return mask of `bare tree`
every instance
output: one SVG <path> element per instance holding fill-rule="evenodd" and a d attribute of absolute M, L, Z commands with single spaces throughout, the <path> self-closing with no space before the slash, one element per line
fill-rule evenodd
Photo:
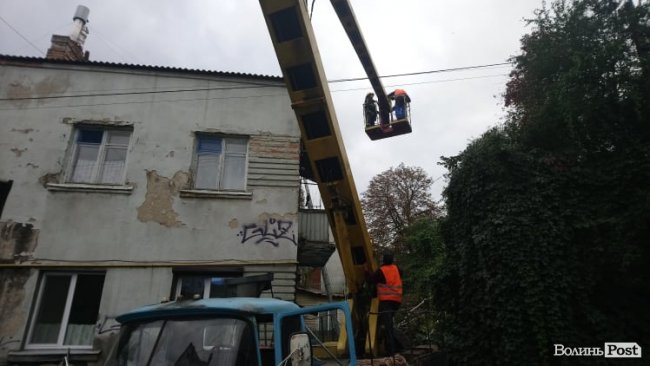
<path fill-rule="evenodd" d="M 362 193 L 362 204 L 370 235 L 378 250 L 409 250 L 405 246 L 402 239 L 405 229 L 419 218 L 437 216 L 440 211 L 431 197 L 430 190 L 433 180 L 421 167 L 407 167 L 402 163 L 398 167 L 387 170 L 373 177 L 370 182 L 367 190 Z"/>

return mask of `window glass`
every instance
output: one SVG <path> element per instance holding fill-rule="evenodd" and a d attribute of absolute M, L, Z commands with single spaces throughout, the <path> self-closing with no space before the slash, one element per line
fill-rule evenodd
<path fill-rule="evenodd" d="M 45 276 L 43 283 L 44 287 L 41 294 L 40 308 L 37 314 L 36 321 L 32 332 L 31 343 L 57 343 L 59 334 L 66 305 L 71 276 L 57 275 L 59 276 Z"/>
<path fill-rule="evenodd" d="M 250 322 L 238 319 L 228 318 L 214 318 L 212 319 L 178 320 L 168 320 L 165 324 L 157 342 L 151 361 L 151 365 L 209 365 L 232 366 L 252 366 L 257 365 L 256 344 Z"/>
<path fill-rule="evenodd" d="M 236 138 L 228 138 L 227 140 L 226 151 L 229 153 L 240 153 L 245 154 L 246 152 L 247 147 L 247 143 L 246 139 Z"/>
<path fill-rule="evenodd" d="M 194 188 L 201 189 L 234 190 L 245 190 L 245 185 L 246 165 L 247 139 L 243 138 L 226 138 L 199 134 L 197 137 L 197 146 L 195 160 Z"/>
<path fill-rule="evenodd" d="M 106 149 L 106 156 L 102 167 L 102 171 L 100 179 L 100 183 L 113 184 L 118 184 L 122 182 L 123 173 L 125 166 L 127 152 L 127 148 L 115 147 L 110 147 Z"/>
<path fill-rule="evenodd" d="M 195 183 L 195 188 L 202 189 L 215 189 L 217 186 L 217 181 L 220 162 L 220 155 L 209 154 L 207 153 L 198 154 L 197 161 L 197 169 Z"/>
<path fill-rule="evenodd" d="M 2 217 L 2 212 L 10 191 L 13 184 L 13 180 L 4 181 L 0 180 L 0 217 Z"/>
<path fill-rule="evenodd" d="M 77 154 L 73 169 L 72 182 L 83 183 L 88 183 L 92 182 L 92 178 L 100 147 L 99 145 L 83 145 L 79 144 L 77 148 Z"/>
<path fill-rule="evenodd" d="M 107 365 L 114 366 L 134 366 L 147 365 L 150 356 L 163 324 L 163 320 L 159 320 L 153 322 L 135 325 L 131 325 L 124 327 L 120 338 L 116 355 L 110 361 Z"/>
<path fill-rule="evenodd" d="M 243 190 L 244 188 L 245 176 L 246 160 L 245 156 L 227 156 L 225 160 L 224 167 L 224 171 L 221 188 L 225 190 Z"/>
<path fill-rule="evenodd" d="M 75 291 L 70 310 L 70 314 L 65 336 L 64 344 L 69 345 L 91 345 L 97 320 L 104 279 L 104 275 L 90 275 L 80 274 L 77 278 Z"/>
<path fill-rule="evenodd" d="M 222 150 L 222 138 L 213 136 L 205 136 L 203 135 L 199 137 L 198 148 L 198 153 L 200 154 L 204 153 L 213 154 L 221 154 Z"/>
<path fill-rule="evenodd" d="M 226 285 L 226 278 L 220 277 L 213 277 L 208 279 L 210 282 L 210 287 L 209 298 L 216 298 L 237 297 L 237 286 L 233 285 Z"/>
<path fill-rule="evenodd" d="M 43 275 L 42 288 L 37 302 L 38 307 L 27 346 L 46 344 L 52 346 L 91 346 L 94 338 L 104 280 L 104 274 L 68 274 L 51 273 Z"/>
<path fill-rule="evenodd" d="M 256 283 L 234 283 L 230 280 L 241 278 L 241 275 L 233 274 L 222 276 L 214 276 L 207 274 L 204 275 L 199 274 L 195 275 L 182 275 L 177 278 L 174 296 L 180 296 L 185 299 L 192 298 L 197 295 L 203 298 L 219 298 L 243 296 L 247 296 L 258 297 L 261 290 L 259 290 L 260 286 Z"/>
<path fill-rule="evenodd" d="M 226 155 L 224 165 L 224 171 L 222 184 L 221 188 L 225 190 L 243 190 L 245 181 L 246 156 L 247 142 L 245 139 L 237 138 L 230 138 L 226 140 Z"/>
<path fill-rule="evenodd" d="M 196 294 L 202 298 L 206 296 L 204 295 L 205 289 L 205 277 L 201 276 L 186 276 L 181 279 L 180 284 L 180 294 L 183 298 L 188 299 L 192 299 Z"/>
<path fill-rule="evenodd" d="M 130 136 L 131 132 L 129 131 L 125 131 L 113 130 L 115 131 L 111 131 L 110 130 L 108 143 L 110 144 L 119 145 L 128 145 L 129 143 Z"/>
<path fill-rule="evenodd" d="M 79 129 L 78 137 L 77 141 L 80 143 L 88 143 L 101 144 L 103 137 L 103 130 L 93 129 L 87 129 Z"/>
<path fill-rule="evenodd" d="M 84 128 L 82 127 L 77 129 L 77 137 L 74 147 L 73 159 L 71 165 L 71 172 L 69 176 L 69 181 L 76 183 L 103 184 L 122 184 L 124 180 L 124 172 L 126 164 L 127 152 L 131 131 L 121 130 L 104 130 L 96 128 Z"/>
<path fill-rule="evenodd" d="M 108 362 L 108 366 L 173 365 L 207 365 L 230 366 L 257 366 L 257 345 L 253 326 L 250 321 L 232 318 L 200 318 L 198 319 L 171 319 L 164 321 L 159 320 L 153 322 L 127 325 L 122 328 L 117 350 Z"/>

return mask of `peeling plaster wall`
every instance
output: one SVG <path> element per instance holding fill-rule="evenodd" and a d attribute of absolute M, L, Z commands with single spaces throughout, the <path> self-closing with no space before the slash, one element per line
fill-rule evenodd
<path fill-rule="evenodd" d="M 165 73 L 112 68 L 57 65 L 26 65 L 3 63 L 0 67 L 0 98 L 19 97 L 23 98 L 52 96 L 64 93 L 77 94 L 82 91 L 197 89 L 218 89 L 193 92 L 87 97 L 0 102 L 0 172 L 0 179 L 15 180 L 1 219 L 11 219 L 17 222 L 32 222 L 38 228 L 45 214 L 48 191 L 39 188 L 52 177 L 61 178 L 66 168 L 66 155 L 71 138 L 72 124 L 78 121 L 98 121 L 106 123 L 126 121 L 133 127 L 133 138 L 129 150 L 127 180 L 146 188 L 146 170 L 156 170 L 160 176 L 171 177 L 178 171 L 189 171 L 192 158 L 194 131 L 207 131 L 254 136 L 283 136 L 298 141 L 299 133 L 286 91 L 281 81 L 268 81 L 276 87 L 227 90 L 229 86 L 242 87 L 242 80 L 222 78 L 218 76 Z"/>
<path fill-rule="evenodd" d="M 35 281 L 34 271 L 27 269 L 0 269 L 0 362 L 5 358 L 8 351 L 19 349 L 22 339 L 28 315 L 29 306 L 34 289 Z"/>
<path fill-rule="evenodd" d="M 11 221 L 5 222 L 0 221 L 0 263 L 4 261 L 10 263 L 15 261 L 19 261 L 33 258 L 33 253 L 37 245 L 39 230 L 33 228 L 32 224 L 24 224 Z"/>
<path fill-rule="evenodd" d="M 70 269 L 85 261 L 108 261 L 169 263 L 173 261 L 246 261 L 245 274 L 276 272 L 273 286 L 277 296 L 291 300 L 294 295 L 298 201 L 298 146 L 300 134 L 283 81 L 256 81 L 256 87 L 241 89 L 248 81 L 217 76 L 64 64 L 24 65 L 3 61 L 0 65 L 0 98 L 54 96 L 62 93 L 81 94 L 85 91 L 196 89 L 215 89 L 193 92 L 24 100 L 0 103 L 0 179 L 14 181 L 1 217 L 0 258 L 5 263 L 23 260 L 68 261 Z M 133 130 L 126 163 L 126 182 L 133 188 L 128 194 L 47 190 L 47 184 L 64 182 L 74 124 L 79 122 L 111 126 L 128 126 Z M 182 198 L 179 191 L 190 188 L 194 135 L 198 131 L 250 136 L 247 196 L 235 198 Z M 127 309 L 158 301 L 171 291 L 172 265 L 147 268 L 107 268 L 99 319 L 109 318 Z M 14 271 L 0 269 L 0 338 L 0 344 L 10 337 L 21 337 L 36 290 L 37 270 Z M 255 264 L 270 261 L 283 262 L 278 265 Z M 272 87 L 259 89 L 258 83 L 267 83 Z M 0 346 L 0 365 L 4 357 Z"/>
<path fill-rule="evenodd" d="M 295 260 L 296 246 L 288 239 L 297 233 L 296 219 L 298 190 L 298 144 L 300 135 L 283 82 L 268 82 L 276 87 L 191 92 L 92 97 L 8 102 L 8 110 L 0 110 L 0 154 L 12 159 L 0 159 L 0 179 L 14 179 L 14 184 L 1 219 L 30 224 L 39 230 L 43 243 L 34 252 L 35 258 L 78 260 L 114 259 L 130 260 L 242 259 L 251 260 Z M 242 83 L 217 77 L 125 70 L 105 70 L 101 67 L 67 66 L 24 67 L 0 65 L 0 97 L 35 97 L 87 90 L 151 90 L 240 87 Z M 127 159 L 126 181 L 135 187 L 130 195 L 78 192 L 56 192 L 43 188 L 49 183 L 61 183 L 65 176 L 67 156 L 75 121 L 132 126 L 133 131 Z M 178 190 L 190 188 L 192 156 L 196 130 L 250 136 L 248 176 L 250 199 L 181 198 Z M 242 240 L 240 233 L 246 225 L 262 227 L 267 223 L 261 214 L 283 220 L 282 237 L 267 230 L 265 241 Z M 233 219 L 240 224 L 232 228 Z M 77 104 L 81 107 L 62 107 Z"/>
<path fill-rule="evenodd" d="M 142 222 L 156 222 L 167 227 L 178 227 L 184 225 L 179 219 L 179 215 L 174 210 L 172 206 L 174 198 L 178 196 L 180 190 L 187 185 L 190 178 L 188 172 L 176 172 L 172 178 L 160 177 L 154 169 L 153 171 L 146 171 L 147 179 L 147 190 L 143 204 L 138 207 L 138 220 Z"/>
<path fill-rule="evenodd" d="M 196 92 L 168 93 L 0 101 L 0 179 L 14 181 L 0 220 L 0 263 L 60 262 L 72 268 L 89 260 L 95 269 L 107 270 L 100 311 L 101 327 L 109 327 L 115 315 L 134 307 L 158 301 L 171 293 L 173 262 L 246 261 L 242 266 L 246 275 L 274 272 L 273 295 L 290 300 L 294 299 L 298 194 L 298 153 L 300 134 L 283 81 L 257 80 L 251 89 L 243 89 L 249 80 L 229 79 L 221 76 L 140 70 L 97 65 L 29 64 L 3 60 L 0 64 L 0 98 L 34 98 L 96 91 L 135 90 L 202 89 Z M 133 130 L 127 156 L 126 181 L 132 189 L 128 194 L 47 190 L 48 184 L 64 183 L 75 123 L 127 127 Z M 235 198 L 182 198 L 179 191 L 191 188 L 194 135 L 197 131 L 249 136 L 247 179 L 247 196 Z M 0 269 L 0 365 L 7 350 L 18 348 L 34 300 L 39 269 L 16 270 Z M 134 262 L 152 263 L 148 268 L 107 268 L 102 266 Z M 106 339 L 99 337 L 96 346 L 103 349 Z M 267 83 L 272 87 L 259 89 L 259 83 Z"/>

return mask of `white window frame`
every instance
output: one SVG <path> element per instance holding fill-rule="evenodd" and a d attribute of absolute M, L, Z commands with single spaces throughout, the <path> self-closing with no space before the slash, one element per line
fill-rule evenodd
<path fill-rule="evenodd" d="M 123 186 L 126 179 L 126 175 L 129 151 L 131 146 L 132 129 L 122 128 L 113 128 L 100 125 L 76 125 L 74 128 L 71 153 L 68 160 L 65 182 L 69 184 L 85 184 L 96 185 Z M 100 144 L 96 160 L 91 174 L 91 178 L 90 182 L 76 182 L 72 180 L 74 174 L 76 162 L 79 151 L 79 145 L 78 141 L 80 130 L 102 130 L 102 140 Z M 126 154 L 124 162 L 124 168 L 119 183 L 104 183 L 99 181 L 106 157 L 106 151 L 111 147 L 122 147 L 126 149 Z M 129 142 L 125 145 L 108 143 L 109 136 L 112 131 L 129 132 Z"/>
<path fill-rule="evenodd" d="M 103 275 L 103 273 L 85 273 L 63 272 L 47 272 L 42 275 L 40 283 L 36 302 L 30 323 L 29 330 L 25 342 L 25 349 L 93 349 L 92 344 L 88 345 L 64 345 L 66 332 L 73 300 L 76 289 L 78 274 Z M 31 343 L 31 341 L 41 306 L 44 300 L 43 295 L 47 279 L 49 276 L 70 276 L 70 283 L 68 288 L 68 292 L 66 296 L 66 302 L 56 343 Z"/>
<path fill-rule="evenodd" d="M 193 181 L 192 186 L 194 190 L 198 190 L 222 192 L 245 192 L 247 188 L 249 147 L 250 140 L 247 136 L 235 135 L 211 134 L 212 133 L 195 132 L 195 145 L 193 153 L 192 172 Z M 200 188 L 196 186 L 198 172 L 199 148 L 199 140 L 202 138 L 218 138 L 222 140 L 222 151 L 219 157 L 219 162 L 217 176 L 217 182 L 215 182 L 215 187 L 208 188 L 204 187 Z M 238 189 L 225 189 L 221 188 L 224 179 L 225 163 L 227 156 L 231 156 L 244 157 L 244 170 L 242 187 Z M 240 140 L 245 142 L 246 148 L 246 153 L 228 153 L 227 148 L 228 140 Z"/>

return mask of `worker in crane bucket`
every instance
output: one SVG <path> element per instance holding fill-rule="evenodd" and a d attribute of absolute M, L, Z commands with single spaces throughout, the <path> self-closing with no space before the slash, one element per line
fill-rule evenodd
<path fill-rule="evenodd" d="M 388 98 L 394 101 L 394 105 L 392 109 L 395 113 L 395 117 L 397 120 L 406 118 L 407 114 L 407 103 L 411 102 L 410 98 L 404 89 L 397 89 L 392 92 L 388 94 Z"/>
<path fill-rule="evenodd" d="M 384 327 L 386 342 L 386 353 L 391 356 L 395 354 L 401 347 L 395 335 L 393 320 L 395 314 L 401 305 L 403 292 L 402 285 L 402 272 L 394 262 L 394 257 L 392 253 L 387 253 L 383 255 L 382 264 L 379 269 L 373 274 L 373 282 L 376 283 L 377 291 L 377 295 L 379 302 L 379 319 L 380 325 Z"/>
<path fill-rule="evenodd" d="M 368 93 L 365 98 L 364 105 L 363 103 L 366 127 L 370 127 L 375 126 L 378 112 L 377 103 L 374 98 L 374 93 Z"/>

